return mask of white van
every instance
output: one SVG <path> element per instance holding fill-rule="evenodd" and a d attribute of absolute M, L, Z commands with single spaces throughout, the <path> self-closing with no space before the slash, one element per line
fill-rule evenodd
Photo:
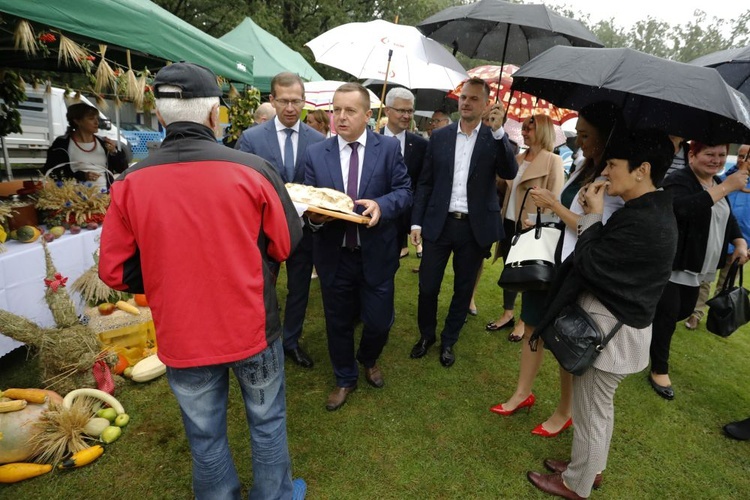
<path fill-rule="evenodd" d="M 73 94 L 66 98 L 64 88 L 51 87 L 49 92 L 41 85 L 36 88 L 27 86 L 25 90 L 27 99 L 17 107 L 21 117 L 22 134 L 10 134 L 4 138 L 11 163 L 15 168 L 40 169 L 46 161 L 47 151 L 56 137 L 65 135 L 68 125 L 66 117 L 67 105 L 75 102 Z M 100 129 L 98 135 L 110 138 L 117 143 L 118 137 L 118 129 L 100 110 Z M 120 146 L 125 149 L 128 159 L 132 157 L 131 150 L 126 138 L 119 134 Z M 80 101 L 95 107 L 85 96 L 80 96 Z"/>

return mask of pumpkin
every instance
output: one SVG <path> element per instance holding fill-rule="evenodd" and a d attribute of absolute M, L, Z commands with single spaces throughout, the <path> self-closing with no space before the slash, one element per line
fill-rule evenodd
<path fill-rule="evenodd" d="M 148 305 L 147 299 L 145 294 L 134 294 L 134 300 L 137 305 L 143 307 L 147 307 Z"/>
<path fill-rule="evenodd" d="M 27 461 L 30 457 L 34 449 L 29 445 L 29 440 L 33 434 L 33 423 L 39 420 L 42 414 L 48 407 L 48 403 L 43 404 L 29 404 L 23 409 L 18 411 L 5 413 L 0 413 L 0 433 L 2 433 L 2 439 L 0 439 L 0 464 Z"/>

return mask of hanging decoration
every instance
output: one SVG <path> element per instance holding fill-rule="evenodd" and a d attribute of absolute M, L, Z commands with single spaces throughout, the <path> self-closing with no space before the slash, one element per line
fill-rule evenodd
<path fill-rule="evenodd" d="M 15 49 L 33 57 L 42 52 L 46 56 L 57 53 L 58 66 L 78 67 L 91 79 L 91 87 L 86 90 L 94 95 L 97 105 L 103 109 L 108 106 L 103 95 L 108 94 L 114 101 L 116 106 L 121 106 L 121 99 L 133 102 L 137 108 L 141 108 L 147 112 L 153 109 L 153 96 L 147 85 L 147 79 L 151 75 L 146 67 L 141 71 L 135 71 L 132 66 L 131 51 L 126 49 L 127 69 L 115 62 L 106 58 L 107 44 L 98 44 L 98 50 L 79 44 L 56 29 L 48 29 L 36 34 L 32 23 L 21 18 L 17 23 L 13 35 Z"/>

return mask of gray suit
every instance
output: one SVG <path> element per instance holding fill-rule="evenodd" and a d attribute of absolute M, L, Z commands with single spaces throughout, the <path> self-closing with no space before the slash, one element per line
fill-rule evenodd
<path fill-rule="evenodd" d="M 312 237 L 308 226 L 303 226 L 303 239 L 286 262 L 287 270 L 287 298 L 284 312 L 283 333 L 285 350 L 292 350 L 297 348 L 301 336 L 308 299 L 313 264 L 312 259 Z M 316 130 L 301 122 L 299 124 L 299 132 L 293 179 L 287 179 L 284 170 L 284 164 L 277 134 L 276 119 L 249 128 L 242 133 L 235 148 L 249 153 L 255 154 L 270 162 L 285 182 L 303 183 L 304 177 L 304 160 L 307 146 L 322 141 L 326 138 Z M 279 263 L 269 263 L 276 275 L 278 275 Z"/>

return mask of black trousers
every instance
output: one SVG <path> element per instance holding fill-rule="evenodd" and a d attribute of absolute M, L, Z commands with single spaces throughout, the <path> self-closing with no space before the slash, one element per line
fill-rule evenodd
<path fill-rule="evenodd" d="M 369 285 L 364 277 L 361 252 L 342 248 L 339 263 L 333 283 L 328 287 L 321 281 L 321 288 L 325 317 L 329 353 L 337 386 L 342 387 L 350 387 L 356 385 L 358 377 L 358 362 L 368 369 L 374 366 L 388 340 L 389 332 L 394 320 L 394 282 L 393 277 L 376 286 Z M 359 317 L 363 324 L 362 335 L 355 354 L 355 326 Z"/>
<path fill-rule="evenodd" d="M 652 327 L 652 337 L 650 349 L 651 365 L 651 371 L 656 374 L 669 374 L 669 368 L 668 364 L 671 342 L 677 322 L 686 319 L 692 313 L 700 290 L 700 286 L 692 287 L 668 282 L 657 305 L 656 311 Z"/>
<path fill-rule="evenodd" d="M 283 346 L 285 350 L 297 349 L 299 341 L 302 334 L 304 320 L 308 303 L 313 264 L 312 255 L 313 249 L 312 234 L 309 228 L 304 227 L 302 239 L 286 262 L 287 274 L 287 288 L 288 292 L 284 309 L 283 332 Z M 279 263 L 273 263 L 272 269 L 277 277 L 280 269 Z"/>
<path fill-rule="evenodd" d="M 449 217 L 439 238 L 435 241 L 423 240 L 423 257 L 420 265 L 418 307 L 418 325 L 422 339 L 434 340 L 436 336 L 438 298 L 447 264 L 452 252 L 454 277 L 453 294 L 441 336 L 442 346 L 449 347 L 456 343 L 466 318 L 477 275 L 483 259 L 489 253 L 489 248 L 483 248 L 478 245 L 473 235 L 468 219 L 459 220 Z"/>

